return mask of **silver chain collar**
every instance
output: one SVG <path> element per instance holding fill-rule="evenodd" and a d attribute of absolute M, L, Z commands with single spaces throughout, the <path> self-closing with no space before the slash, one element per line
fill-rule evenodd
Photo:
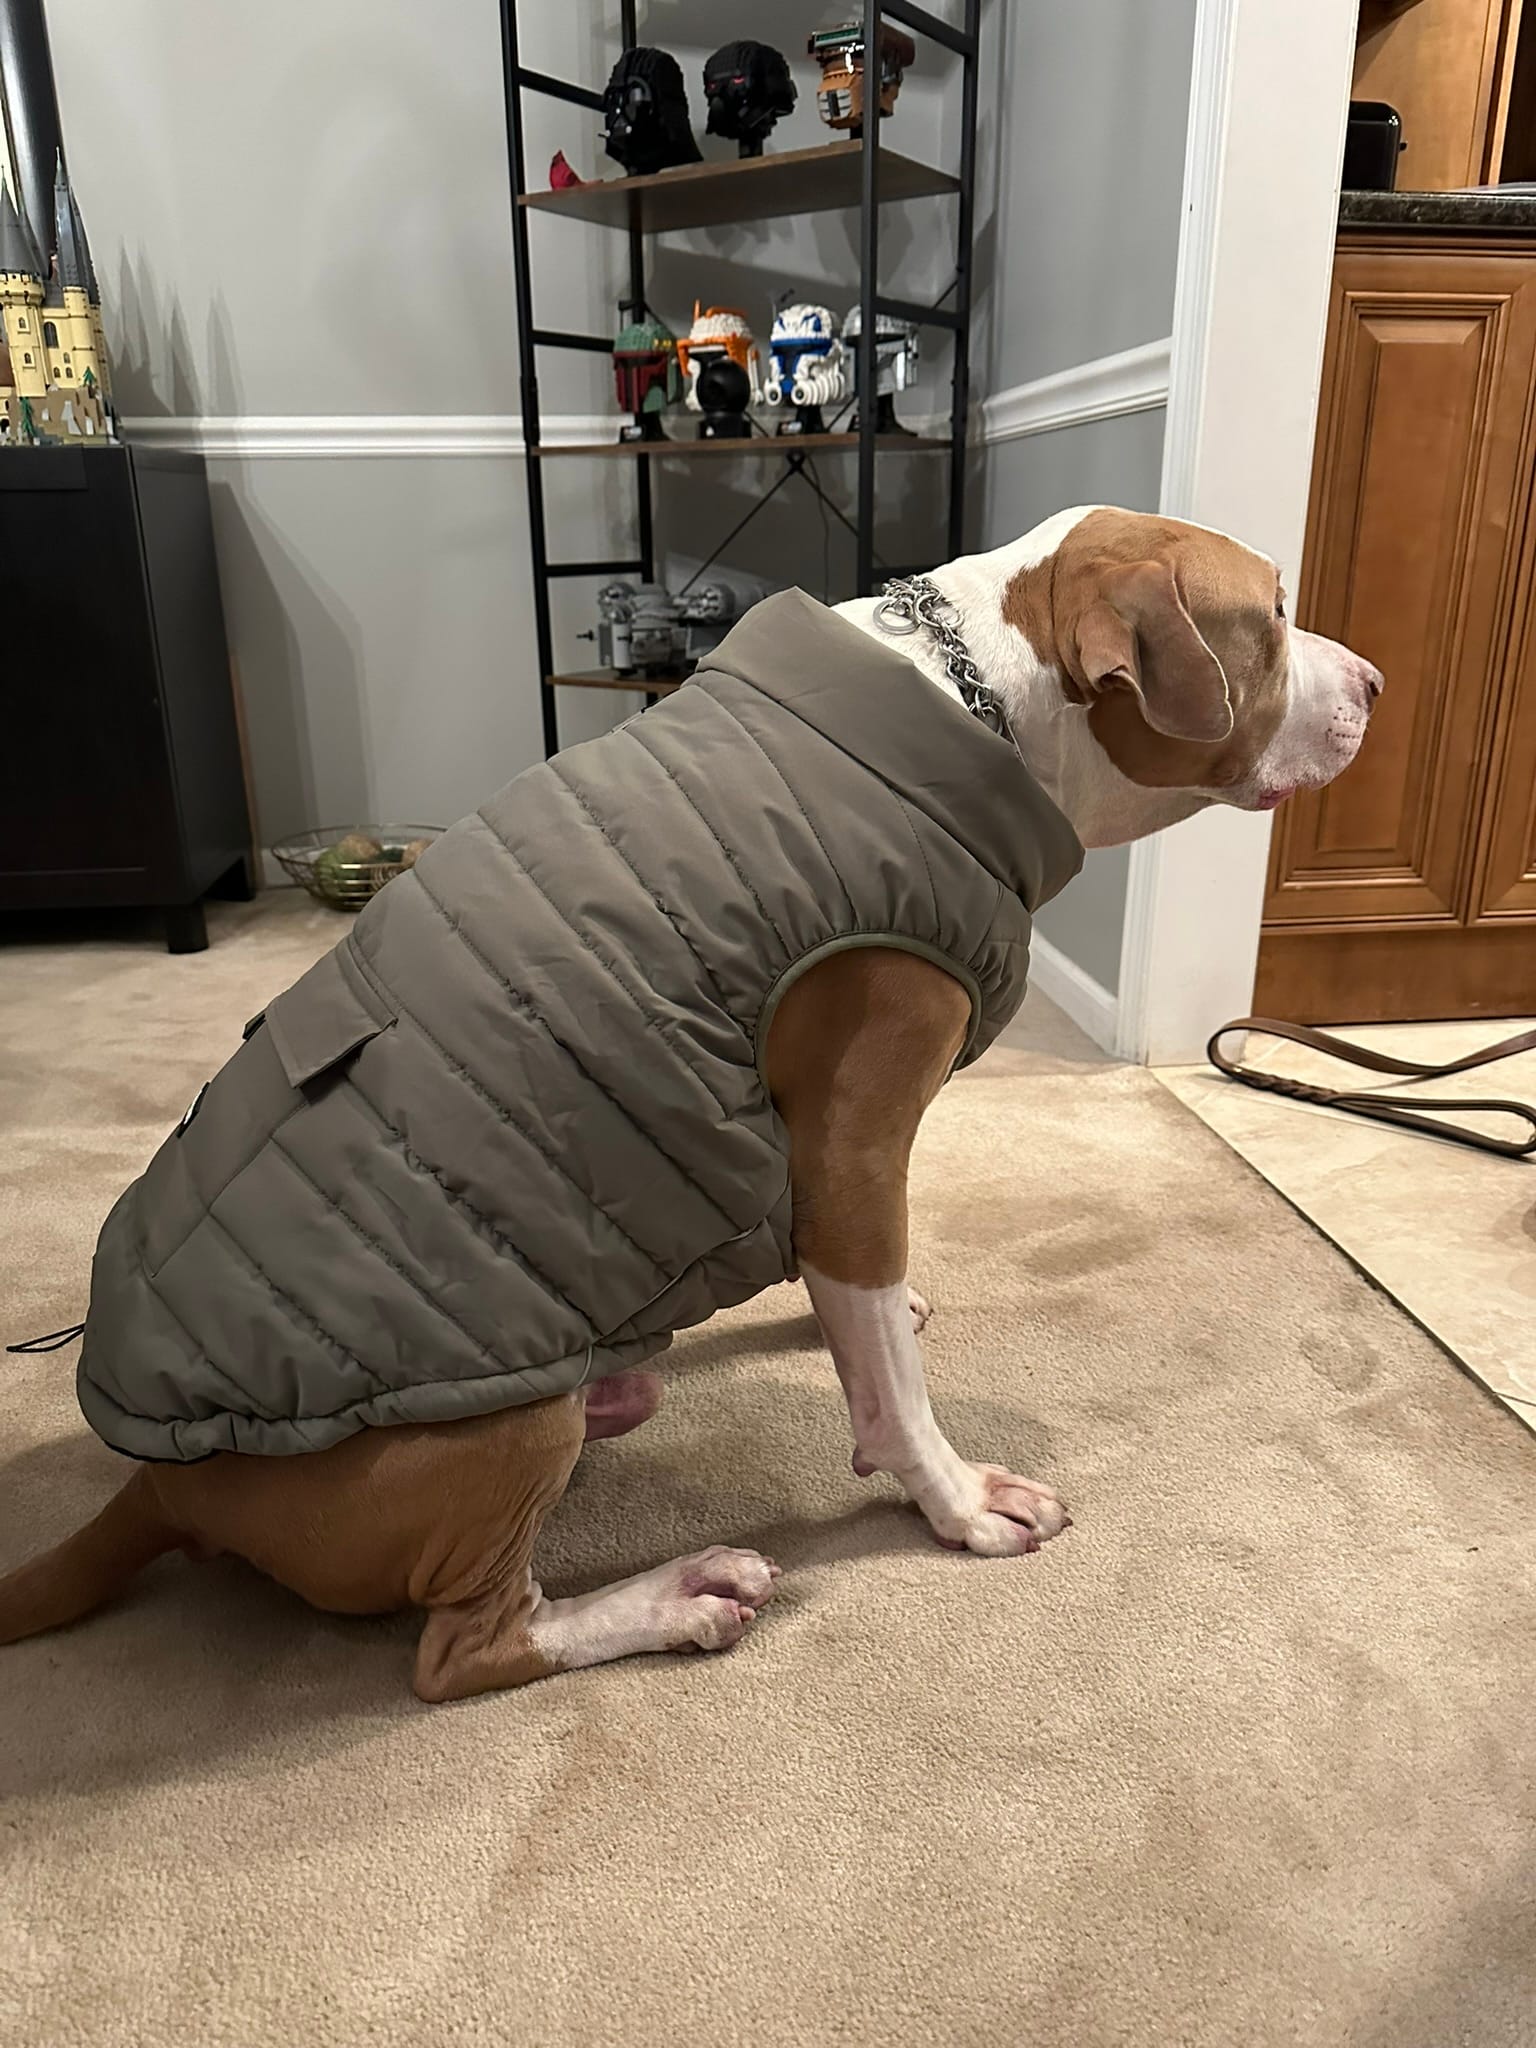
<path fill-rule="evenodd" d="M 955 685 L 967 709 L 995 733 L 1011 741 L 1012 736 L 1002 704 L 983 681 L 978 668 L 956 626 L 957 610 L 929 577 L 900 577 L 887 580 L 873 614 L 875 624 L 884 632 L 905 636 L 924 628 L 936 640 L 943 654 L 946 678 Z"/>

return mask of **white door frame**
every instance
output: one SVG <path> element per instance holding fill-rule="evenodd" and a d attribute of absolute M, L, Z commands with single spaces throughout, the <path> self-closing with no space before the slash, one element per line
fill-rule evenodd
<path fill-rule="evenodd" d="M 1354 0 L 1198 0 L 1161 494 L 1163 511 L 1236 534 L 1275 556 L 1295 591 L 1304 532 L 1357 14 Z M 1215 808 L 1132 847 L 1114 1049 L 1129 1059 L 1156 1065 L 1197 1061 L 1214 1026 L 1247 1010 L 1252 999 L 1271 820 Z"/>

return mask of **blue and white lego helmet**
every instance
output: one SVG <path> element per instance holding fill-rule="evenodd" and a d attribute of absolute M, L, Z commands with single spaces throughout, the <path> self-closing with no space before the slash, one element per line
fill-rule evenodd
<path fill-rule="evenodd" d="M 800 302 L 780 308 L 774 318 L 769 345 L 770 367 L 764 395 L 769 404 L 789 403 L 798 406 L 828 403 L 844 395 L 843 347 L 835 317 L 828 307 Z"/>

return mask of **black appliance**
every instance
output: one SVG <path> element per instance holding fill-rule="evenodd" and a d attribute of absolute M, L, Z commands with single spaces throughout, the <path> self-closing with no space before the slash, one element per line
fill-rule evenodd
<path fill-rule="evenodd" d="M 1350 101 L 1341 184 L 1346 191 L 1388 191 L 1395 190 L 1397 159 L 1403 147 L 1401 119 L 1396 109 L 1384 102 Z"/>

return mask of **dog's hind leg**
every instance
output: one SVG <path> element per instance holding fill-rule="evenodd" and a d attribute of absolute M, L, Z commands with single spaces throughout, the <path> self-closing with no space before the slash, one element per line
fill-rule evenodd
<path fill-rule="evenodd" d="M 415 1682 L 419 1697 L 436 1702 L 519 1685 L 536 1678 L 645 1653 L 678 1650 L 718 1650 L 733 1646 L 775 1591 L 780 1567 L 755 1552 L 717 1546 L 585 1594 L 559 1600 L 547 1600 L 528 1570 L 477 1599 L 432 1611 L 421 1635 Z"/>
<path fill-rule="evenodd" d="M 408 1585 L 411 1601 L 428 1608 L 416 1659 L 415 1690 L 425 1701 L 440 1702 L 516 1686 L 547 1675 L 648 1652 L 730 1648 L 772 1596 L 780 1569 L 758 1553 L 719 1546 L 665 1564 L 584 1595 L 547 1599 L 533 1575 L 533 1554 L 542 1522 L 561 1496 L 585 1438 L 634 1426 L 655 1408 L 661 1387 L 652 1374 L 624 1373 L 574 1395 L 454 1428 L 459 1439 L 439 1474 L 423 1468 L 410 1491 L 435 1509 L 419 1521 L 423 1540 Z M 440 1430 L 417 1454 L 425 1459 L 443 1440 Z"/>
<path fill-rule="evenodd" d="M 585 1436 L 588 1441 L 625 1434 L 651 1418 L 662 1403 L 663 1383 L 657 1374 L 635 1370 L 623 1370 L 587 1384 L 584 1391 Z"/>

